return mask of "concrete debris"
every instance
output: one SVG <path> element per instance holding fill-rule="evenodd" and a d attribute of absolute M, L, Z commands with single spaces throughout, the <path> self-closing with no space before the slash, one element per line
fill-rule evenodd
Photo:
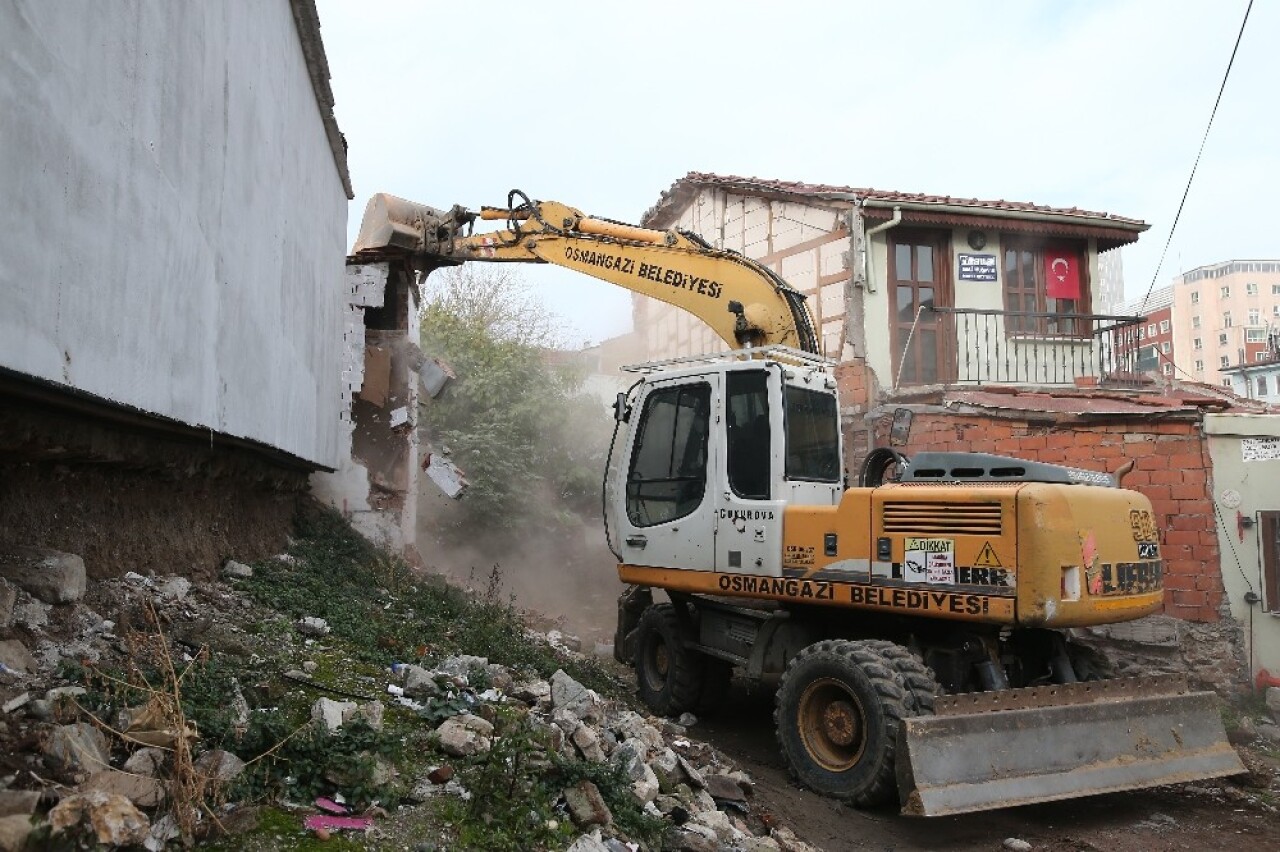
<path fill-rule="evenodd" d="M 586 724 L 580 724 L 574 731 L 571 738 L 585 760 L 595 763 L 602 763 L 607 759 L 600 743 L 600 737 L 593 728 Z"/>
<path fill-rule="evenodd" d="M 593 703 L 594 699 L 587 689 L 562 670 L 556 670 L 551 679 L 551 705 L 553 709 L 566 709 L 580 717 L 583 710 Z"/>
<path fill-rule="evenodd" d="M 448 719 L 435 730 L 440 738 L 440 747 L 446 753 L 459 758 L 489 751 L 492 744 L 493 725 L 481 717 L 469 714 L 462 714 Z"/>
<path fill-rule="evenodd" d="M 175 576 L 166 581 L 159 589 L 161 596 L 174 601 L 183 601 L 191 591 L 192 585 L 190 581 L 183 577 L 179 576 Z"/>
<path fill-rule="evenodd" d="M 253 578 L 253 567 L 233 560 L 228 560 L 225 564 L 222 570 L 222 574 L 226 579 L 241 580 Z"/>
<path fill-rule="evenodd" d="M 423 392 L 429 397 L 435 398 L 442 392 L 449 381 L 456 378 L 456 374 L 447 363 L 437 358 L 425 357 L 417 370 Z"/>
<path fill-rule="evenodd" d="M 1002 847 L 1010 852 L 1029 852 L 1033 848 L 1032 844 L 1027 841 L 1014 837 L 1010 837 L 1003 840 Z"/>
<path fill-rule="evenodd" d="M 436 484 L 444 494 L 452 499 L 456 499 L 464 493 L 469 484 L 462 470 L 455 465 L 450 460 L 440 453 L 429 453 L 426 458 L 423 468 L 432 482 Z"/>
<path fill-rule="evenodd" d="M 98 842 L 110 846 L 122 846 L 143 843 L 149 835 L 150 823 L 147 817 L 124 796 L 97 790 L 71 794 L 64 798 L 50 811 L 49 820 L 54 835 L 85 823 Z"/>
<path fill-rule="evenodd" d="M 489 663 L 488 658 L 470 655 L 457 655 L 448 658 L 435 667 L 436 674 L 443 674 L 451 677 L 468 679 L 473 670 L 487 670 Z"/>
<path fill-rule="evenodd" d="M 109 767 L 107 739 L 98 728 L 86 721 L 73 724 L 55 727 L 45 744 L 44 751 L 46 761 L 55 767 L 70 772 L 93 772 Z"/>
<path fill-rule="evenodd" d="M 328 732 L 336 731 L 356 712 L 358 705 L 351 701 L 339 701 L 325 697 L 321 697 L 313 704 L 311 710 L 311 717 L 313 721 L 320 722 Z"/>
<path fill-rule="evenodd" d="M 232 781 L 242 773 L 246 766 L 245 762 L 237 756 L 227 751 L 218 749 L 205 752 L 196 759 L 193 766 L 196 772 L 204 778 L 223 783 Z"/>
<path fill-rule="evenodd" d="M 105 769 L 94 773 L 77 789 L 81 792 L 98 791 L 123 796 L 140 808 L 156 808 L 165 800 L 165 789 L 159 780 L 113 769 Z"/>
<path fill-rule="evenodd" d="M 687 712 L 680 715 L 677 721 L 677 724 L 686 729 L 697 724 L 698 720 L 694 714 Z"/>
<path fill-rule="evenodd" d="M 299 633 L 305 636 L 316 638 L 322 637 L 329 634 L 330 628 L 326 620 L 322 618 L 314 617 L 304 617 L 297 622 L 295 626 Z"/>
<path fill-rule="evenodd" d="M 597 836 L 592 834 L 582 834 L 567 848 L 566 852 L 612 852 L 612 849 Z"/>
<path fill-rule="evenodd" d="M 18 852 L 26 848 L 28 839 L 34 828 L 28 816 L 24 815 L 11 815 L 0 817 L 0 852 Z"/>
<path fill-rule="evenodd" d="M 39 791 L 11 790 L 0 790 L 0 818 L 15 815 L 21 815 L 28 816 L 34 813 L 41 797 Z"/>
<path fill-rule="evenodd" d="M 0 553 L 0 576 L 8 580 L 38 599 L 49 604 L 63 604 L 80 600 L 86 592 L 86 572 L 84 562 L 79 556 L 50 549 L 19 547 Z"/>
<path fill-rule="evenodd" d="M 575 824 L 581 828 L 593 826 L 609 826 L 613 820 L 613 815 L 596 785 L 588 780 L 583 780 L 573 787 L 565 790 L 564 795 L 569 813 Z"/>
<path fill-rule="evenodd" d="M 27 649 L 23 643 L 17 640 L 0 641 L 0 667 L 0 672 L 9 672 L 32 673 L 37 672 L 38 664 L 36 660 Z"/>

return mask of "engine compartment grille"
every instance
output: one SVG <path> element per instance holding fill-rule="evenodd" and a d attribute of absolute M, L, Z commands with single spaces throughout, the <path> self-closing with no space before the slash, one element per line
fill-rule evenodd
<path fill-rule="evenodd" d="M 883 531 L 889 533 L 935 535 L 975 535 L 998 536 L 1002 533 L 1002 503 L 996 502 L 962 504 L 946 502 L 916 501 L 886 501 L 883 506 Z"/>

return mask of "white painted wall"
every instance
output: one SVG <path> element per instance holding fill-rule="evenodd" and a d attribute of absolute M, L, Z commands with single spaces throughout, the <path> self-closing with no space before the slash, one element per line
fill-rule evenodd
<path fill-rule="evenodd" d="M 288 1 L 183 3 L 8 0 L 0 5 L 0 216 L 0 366 L 202 428 L 260 442 L 316 464 L 333 466 L 338 460 L 346 198 L 324 130 Z"/>
<path fill-rule="evenodd" d="M 1260 547 L 1261 526 L 1256 523 L 1241 536 L 1237 524 L 1237 512 L 1253 519 L 1259 511 L 1280 511 L 1280 490 L 1275 486 L 1280 474 L 1280 460 L 1244 460 L 1243 441 L 1249 438 L 1280 438 L 1280 415 L 1252 414 L 1206 414 L 1204 424 L 1213 470 L 1212 494 L 1219 513 L 1218 536 L 1222 567 L 1221 573 L 1231 614 L 1244 626 L 1248 655 L 1252 663 L 1251 677 L 1264 668 L 1273 676 L 1280 676 L 1280 614 L 1266 613 L 1261 605 L 1245 603 L 1244 595 L 1250 591 L 1262 596 L 1264 587 L 1261 574 Z"/>

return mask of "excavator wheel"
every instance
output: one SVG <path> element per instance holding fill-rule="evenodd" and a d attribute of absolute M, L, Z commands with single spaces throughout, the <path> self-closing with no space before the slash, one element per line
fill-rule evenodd
<path fill-rule="evenodd" d="M 672 604 L 657 604 L 646 609 L 640 619 L 637 629 L 634 659 L 640 695 L 645 704 L 656 714 L 669 716 L 696 709 L 702 690 L 704 663 L 703 655 L 684 648 L 682 630 Z"/>
<path fill-rule="evenodd" d="M 776 695 L 775 722 L 781 750 L 795 778 L 811 789 L 861 807 L 882 805 L 896 800 L 895 756 L 900 721 L 913 714 L 924 696 L 905 689 L 897 668 L 903 659 L 878 641 L 825 640 L 805 648 L 790 661 Z"/>
<path fill-rule="evenodd" d="M 887 640 L 867 640 L 865 643 L 878 649 L 892 665 L 906 693 L 908 708 L 911 716 L 932 715 L 935 707 L 935 699 L 942 691 L 932 670 L 906 647 Z"/>

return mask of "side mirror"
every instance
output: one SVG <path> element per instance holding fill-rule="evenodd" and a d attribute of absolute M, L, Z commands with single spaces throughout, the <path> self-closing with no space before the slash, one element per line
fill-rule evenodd
<path fill-rule="evenodd" d="M 630 414 L 630 407 L 627 403 L 627 394 L 624 392 L 619 392 L 616 397 L 613 407 L 615 421 L 620 422 L 628 422 Z"/>

